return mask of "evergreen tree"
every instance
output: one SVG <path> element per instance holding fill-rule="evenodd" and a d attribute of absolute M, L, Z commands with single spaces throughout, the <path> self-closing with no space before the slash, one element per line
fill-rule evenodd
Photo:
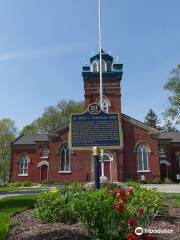
<path fill-rule="evenodd" d="M 144 123 L 148 126 L 155 128 L 159 130 L 162 130 L 162 127 L 160 125 L 161 122 L 160 121 L 158 118 L 158 117 L 155 112 L 151 109 L 150 109 L 148 113 L 146 115 Z"/>

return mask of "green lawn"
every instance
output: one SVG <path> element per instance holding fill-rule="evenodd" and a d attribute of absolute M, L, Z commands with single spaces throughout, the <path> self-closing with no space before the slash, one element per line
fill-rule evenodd
<path fill-rule="evenodd" d="M 16 213 L 22 212 L 23 211 L 34 206 L 35 201 L 36 203 L 37 195 L 23 195 L 25 196 L 20 196 L 8 197 L 0 200 L 0 240 L 5 240 L 6 238 L 11 224 L 10 221 L 11 216 L 12 216 Z"/>
<path fill-rule="evenodd" d="M 165 201 L 164 201 L 166 205 L 168 204 L 169 205 L 170 204 L 178 206 L 180 206 L 180 193 L 168 193 L 164 194 L 164 197 Z"/>

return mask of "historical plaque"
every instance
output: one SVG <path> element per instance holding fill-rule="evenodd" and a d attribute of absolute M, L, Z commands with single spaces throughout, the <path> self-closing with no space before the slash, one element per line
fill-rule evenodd
<path fill-rule="evenodd" d="M 85 113 L 81 114 L 72 114 L 70 122 L 70 148 L 73 150 L 87 150 L 85 149 L 91 150 L 93 146 L 101 147 L 99 148 L 104 149 L 118 149 L 122 146 L 121 133 L 119 117 L 118 113 L 106 113 L 102 111 L 99 105 L 94 103 L 94 104 L 89 105 L 88 109 Z"/>

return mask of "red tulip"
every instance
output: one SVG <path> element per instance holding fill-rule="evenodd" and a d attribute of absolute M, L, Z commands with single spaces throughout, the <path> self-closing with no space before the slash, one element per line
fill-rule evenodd
<path fill-rule="evenodd" d="M 131 194 L 135 191 L 134 190 L 133 187 L 128 187 L 128 193 Z"/>
<path fill-rule="evenodd" d="M 126 194 L 125 191 L 125 189 L 121 188 L 117 190 L 117 197 L 124 198 Z"/>
<path fill-rule="evenodd" d="M 122 202 L 125 203 L 126 203 L 127 199 L 124 197 L 122 197 Z"/>
<path fill-rule="evenodd" d="M 136 221 L 134 217 L 130 217 L 128 222 L 130 226 L 130 227 L 134 227 L 136 225 Z"/>
<path fill-rule="evenodd" d="M 117 207 L 117 208 L 119 212 L 123 212 L 124 210 L 124 204 L 123 203 L 119 203 Z"/>
<path fill-rule="evenodd" d="M 142 240 L 154 240 L 154 238 L 150 235 L 146 234 L 142 236 Z"/>
<path fill-rule="evenodd" d="M 138 238 L 136 234 L 132 232 L 129 232 L 127 235 L 127 240 L 138 240 Z"/>
<path fill-rule="evenodd" d="M 139 208 L 137 211 L 137 215 L 140 217 L 143 215 L 144 211 L 142 208 Z"/>

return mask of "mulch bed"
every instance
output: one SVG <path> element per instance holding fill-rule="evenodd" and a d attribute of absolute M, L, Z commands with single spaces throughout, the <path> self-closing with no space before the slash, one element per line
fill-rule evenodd
<path fill-rule="evenodd" d="M 69 225 L 57 222 L 55 223 L 43 223 L 39 221 L 31 219 L 31 209 L 22 213 L 15 215 L 12 219 L 12 221 L 17 223 L 13 227 L 10 231 L 9 235 L 8 240 L 93 240 L 87 234 L 85 230 L 78 224 Z M 155 234 L 153 239 L 162 240 L 167 240 L 168 238 L 171 240 L 180 240 L 180 207 L 169 206 L 167 212 L 163 213 L 163 215 L 157 216 L 151 225 L 149 229 L 162 230 L 174 230 L 169 234 L 166 233 L 162 234 Z"/>
<path fill-rule="evenodd" d="M 160 215 L 156 217 L 150 226 L 149 229 L 160 230 L 172 230 L 172 233 L 156 234 L 154 234 L 155 239 L 160 240 L 168 240 L 166 239 L 175 240 L 179 240 L 180 238 L 180 207 L 169 205 L 167 211 Z"/>
<path fill-rule="evenodd" d="M 92 240 L 92 238 L 88 237 L 86 231 L 78 224 L 64 224 L 59 222 L 53 223 L 43 223 L 37 220 L 32 219 L 31 214 L 32 210 L 28 210 L 26 211 L 15 215 L 12 219 L 12 221 L 16 223 L 12 229 L 10 230 L 8 240 Z"/>

